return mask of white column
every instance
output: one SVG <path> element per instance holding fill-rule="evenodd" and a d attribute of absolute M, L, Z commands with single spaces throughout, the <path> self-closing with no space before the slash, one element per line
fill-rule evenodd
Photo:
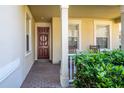
<path fill-rule="evenodd" d="M 123 51 L 124 49 L 124 5 L 121 5 L 121 9 L 120 7 L 121 11 L 121 47 Z"/>
<path fill-rule="evenodd" d="M 62 47 L 62 52 L 61 63 L 60 78 L 60 82 L 62 87 L 68 87 L 69 83 L 68 68 L 68 6 L 63 6 L 62 4 L 61 9 L 61 33 Z"/>

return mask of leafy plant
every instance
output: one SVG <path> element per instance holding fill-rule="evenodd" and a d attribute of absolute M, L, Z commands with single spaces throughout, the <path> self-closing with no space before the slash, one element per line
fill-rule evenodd
<path fill-rule="evenodd" d="M 84 54 L 83 53 L 76 56 L 75 61 L 77 70 L 75 76 L 76 78 L 73 83 L 75 87 L 85 87 L 90 88 L 90 87 L 107 88 L 116 88 L 116 87 L 120 88 L 124 87 L 124 51 L 118 50 L 114 50 L 112 51 L 107 51 L 94 53 L 92 52 Z"/>

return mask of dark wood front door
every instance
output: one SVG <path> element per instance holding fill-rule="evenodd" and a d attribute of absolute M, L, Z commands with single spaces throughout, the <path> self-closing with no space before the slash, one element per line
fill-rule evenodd
<path fill-rule="evenodd" d="M 49 59 L 49 27 L 39 27 L 37 28 L 38 32 L 38 59 Z"/>

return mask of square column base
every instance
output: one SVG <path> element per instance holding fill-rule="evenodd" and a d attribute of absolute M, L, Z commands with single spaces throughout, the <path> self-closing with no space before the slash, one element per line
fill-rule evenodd
<path fill-rule="evenodd" d="M 69 85 L 69 78 L 65 76 L 60 75 L 60 81 L 61 85 L 63 88 L 67 88 Z"/>

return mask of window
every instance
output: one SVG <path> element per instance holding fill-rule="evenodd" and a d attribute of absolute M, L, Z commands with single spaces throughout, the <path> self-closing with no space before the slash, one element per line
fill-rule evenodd
<path fill-rule="evenodd" d="M 69 54 L 75 53 L 77 48 L 78 50 L 79 48 L 79 25 L 77 24 L 70 24 L 69 27 Z"/>
<path fill-rule="evenodd" d="M 96 25 L 96 44 L 100 46 L 100 48 L 104 49 L 105 48 L 109 48 L 109 25 Z"/>
<path fill-rule="evenodd" d="M 99 47 L 102 48 L 108 48 L 108 38 L 104 37 L 98 37 L 96 38 L 97 42 L 97 45 L 101 46 Z"/>
<path fill-rule="evenodd" d="M 26 37 L 25 35 L 26 39 L 25 42 L 26 40 L 26 53 L 32 52 L 31 51 L 31 19 L 29 15 L 27 13 L 26 16 Z"/>

